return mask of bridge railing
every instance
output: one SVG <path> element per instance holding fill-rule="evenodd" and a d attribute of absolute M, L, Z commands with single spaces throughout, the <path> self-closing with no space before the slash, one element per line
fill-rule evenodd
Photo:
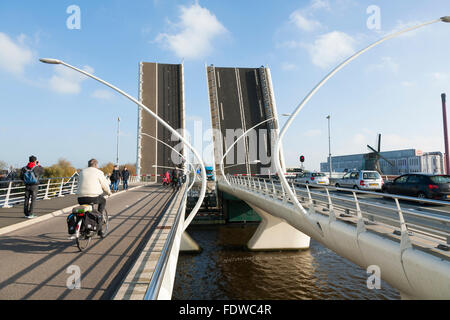
<path fill-rule="evenodd" d="M 78 174 L 76 173 L 70 177 L 43 178 L 39 179 L 41 183 L 38 185 L 37 200 L 47 200 L 52 198 L 63 197 L 66 195 L 76 194 L 78 187 Z M 25 186 L 23 180 L 16 180 L 12 181 L 0 181 L 0 208 L 9 208 L 13 206 L 24 202 L 25 190 Z M 129 185 L 138 182 L 147 182 L 151 179 L 145 175 L 139 178 L 136 176 L 130 176 L 129 181 Z"/>
<path fill-rule="evenodd" d="M 155 300 L 167 298 L 168 297 L 161 297 L 161 289 L 164 285 L 165 278 L 171 275 L 165 274 L 175 270 L 170 270 L 171 259 L 172 260 L 172 266 L 176 265 L 173 261 L 177 261 L 179 250 L 179 248 L 175 248 L 176 239 L 180 241 L 183 230 L 184 217 L 189 189 L 188 187 L 189 183 L 189 176 L 187 176 L 186 183 L 184 183 L 182 187 L 184 190 L 180 206 L 178 208 L 174 222 L 168 235 L 152 277 L 151 281 L 145 294 L 144 300 Z"/>
<path fill-rule="evenodd" d="M 371 229 L 382 231 L 390 230 L 394 235 L 410 238 L 407 240 L 424 248 L 443 253 L 449 250 L 450 238 L 450 210 L 446 211 L 435 207 L 440 206 L 450 207 L 450 203 L 445 201 L 423 199 L 398 195 L 326 186 L 313 186 L 316 191 L 312 191 L 310 185 L 291 182 L 291 185 L 298 199 L 307 205 L 309 212 L 324 214 L 328 213 L 331 219 L 339 219 L 354 222 L 360 220 Z M 229 176 L 228 180 L 232 185 L 252 191 L 282 202 L 292 204 L 293 202 L 278 181 L 253 177 L 243 177 Z M 414 206 L 411 204 L 428 204 L 426 208 Z M 315 207 L 322 208 L 321 212 L 316 211 Z"/>
<path fill-rule="evenodd" d="M 70 177 L 44 178 L 39 180 L 42 182 L 38 185 L 37 200 L 45 200 L 57 197 L 62 197 L 68 194 L 75 194 L 78 186 L 78 178 L 74 175 Z M 12 181 L 6 181 L 0 182 L 0 208 L 8 208 L 16 204 L 23 203 L 25 194 L 25 186 L 23 180 L 16 180 Z"/>

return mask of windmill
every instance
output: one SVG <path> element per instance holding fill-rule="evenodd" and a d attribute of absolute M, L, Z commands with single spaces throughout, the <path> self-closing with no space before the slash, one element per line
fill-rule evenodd
<path fill-rule="evenodd" d="M 381 146 L 381 134 L 378 134 L 378 147 L 376 151 L 373 147 L 372 147 L 368 145 L 367 146 L 372 152 L 368 153 L 364 155 L 364 170 L 373 170 L 378 171 L 381 175 L 382 173 L 379 162 L 380 158 L 384 159 L 384 160 L 394 168 L 394 164 L 389 160 L 380 154 Z"/>

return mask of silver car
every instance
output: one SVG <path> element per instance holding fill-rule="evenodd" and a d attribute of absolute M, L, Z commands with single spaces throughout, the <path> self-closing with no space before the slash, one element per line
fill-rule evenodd
<path fill-rule="evenodd" d="M 339 179 L 334 182 L 336 187 L 357 189 L 369 191 L 377 191 L 382 189 L 383 183 L 383 179 L 377 171 L 359 170 L 361 171 L 355 171 L 349 172 Z"/>
<path fill-rule="evenodd" d="M 323 173 L 319 172 L 308 172 L 296 178 L 296 182 L 298 183 L 302 183 L 314 185 L 329 185 L 329 180 L 327 176 Z"/>

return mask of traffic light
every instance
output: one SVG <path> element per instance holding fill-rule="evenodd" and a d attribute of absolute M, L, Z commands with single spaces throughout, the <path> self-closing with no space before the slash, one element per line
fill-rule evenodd
<path fill-rule="evenodd" d="M 302 154 L 300 157 L 300 161 L 302 164 L 305 160 L 305 158 Z"/>

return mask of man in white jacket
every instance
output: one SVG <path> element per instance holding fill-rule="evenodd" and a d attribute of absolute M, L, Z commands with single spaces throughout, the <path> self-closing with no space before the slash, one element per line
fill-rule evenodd
<path fill-rule="evenodd" d="M 79 174 L 79 182 L 77 194 L 78 196 L 78 202 L 80 205 L 87 204 L 98 204 L 98 211 L 102 214 L 104 210 L 106 205 L 106 200 L 103 195 L 103 191 L 109 195 L 111 195 L 109 184 L 103 172 L 98 169 L 98 162 L 95 158 L 88 161 L 88 168 L 83 169 Z"/>

